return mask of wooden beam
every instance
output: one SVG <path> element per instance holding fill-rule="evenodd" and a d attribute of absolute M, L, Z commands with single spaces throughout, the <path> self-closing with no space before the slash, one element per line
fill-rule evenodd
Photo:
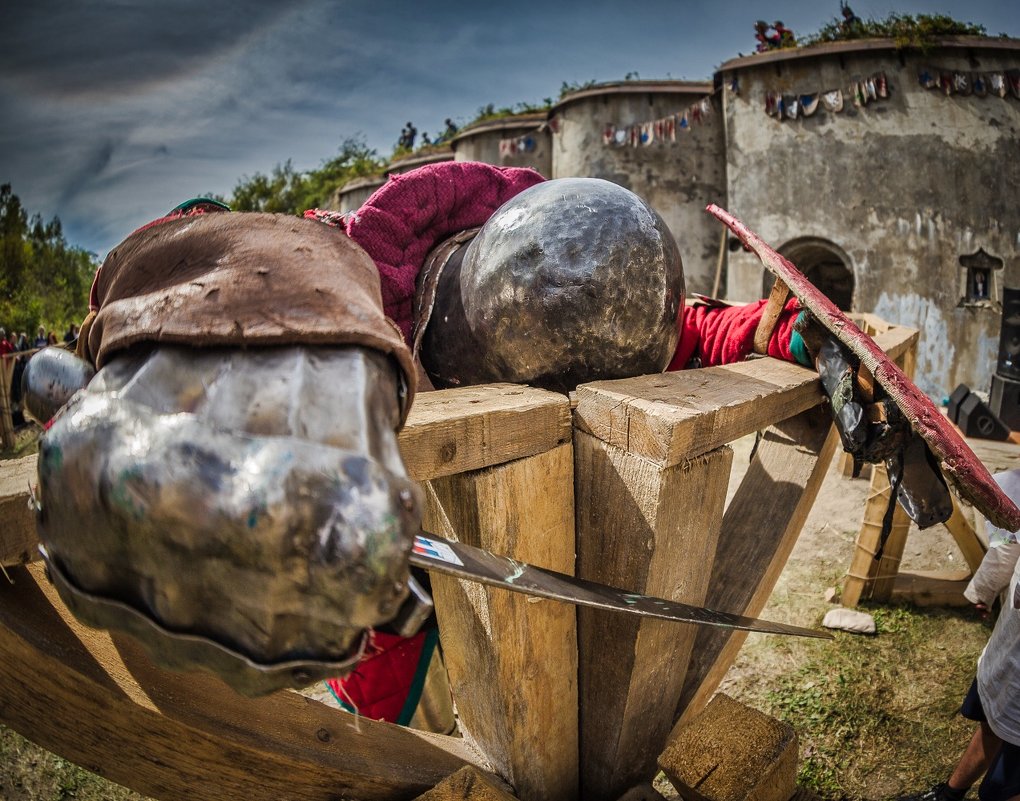
<path fill-rule="evenodd" d="M 29 484 L 36 484 L 36 455 L 30 455 L 20 459 L 0 461 L 0 522 L 0 565 L 9 566 L 27 563 L 38 558 L 36 524 L 35 515 L 30 506 Z"/>
<path fill-rule="evenodd" d="M 696 605 L 704 603 L 729 479 L 733 451 L 727 446 L 665 468 L 578 431 L 575 437 L 578 574 L 585 578 L 638 592 Z M 578 614 L 582 797 L 591 801 L 617 799 L 629 786 L 652 779 L 656 772 L 655 759 L 664 747 L 698 627 L 579 607 Z"/>
<path fill-rule="evenodd" d="M 443 650 L 462 729 L 489 759 L 495 771 L 513 786 L 518 797 L 527 801 L 565 801 L 576 797 L 578 779 L 577 666 L 576 612 L 574 606 L 433 574 L 432 585 Z M 574 573 L 573 448 L 567 443 L 544 453 L 484 470 L 437 479 L 427 494 L 426 526 L 444 536 L 563 573 Z"/>
<path fill-rule="evenodd" d="M 823 396 L 817 372 L 769 357 L 730 365 L 585 384 L 578 387 L 575 426 L 605 442 L 665 467 L 699 455 L 821 403 Z"/>
<path fill-rule="evenodd" d="M 765 430 L 753 459 L 725 513 L 719 545 L 705 604 L 710 608 L 756 617 L 761 613 L 787 561 L 815 499 L 840 439 L 827 408 L 815 407 Z M 703 627 L 699 630 L 680 700 L 675 706 L 675 718 L 688 721 L 705 707 L 736 657 L 748 633 Z"/>
<path fill-rule="evenodd" d="M 282 798 L 328 801 L 342 797 L 398 801 L 419 794 L 467 764 L 484 764 L 462 739 L 426 734 L 409 729 L 359 718 L 291 692 L 281 692 L 259 699 L 245 699 L 206 673 L 170 673 L 154 666 L 134 640 L 83 627 L 70 616 L 38 564 L 8 570 L 15 582 L 0 581 L 0 684 L 4 689 L 0 720 L 40 745 L 108 779 L 162 801 L 221 801 L 225 798 L 272 801 Z"/>
<path fill-rule="evenodd" d="M 536 454 L 570 441 L 572 434 L 570 406 L 567 396 L 525 386 L 505 384 L 423 392 L 417 395 L 404 428 L 398 437 L 401 454 L 411 476 L 420 481 L 483 468 Z"/>
<path fill-rule="evenodd" d="M 970 602 L 962 595 L 970 580 L 970 571 L 921 571 L 911 572 L 903 571 L 895 577 L 891 600 L 906 601 L 916 606 L 969 606 Z"/>

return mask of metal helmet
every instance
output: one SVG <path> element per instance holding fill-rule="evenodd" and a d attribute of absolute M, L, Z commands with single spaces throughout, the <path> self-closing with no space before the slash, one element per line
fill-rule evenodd
<path fill-rule="evenodd" d="M 635 193 L 608 181 L 591 178 L 563 178 L 540 183 L 520 193 L 498 208 L 469 243 L 454 254 L 439 275 L 433 308 L 422 338 L 421 360 L 434 384 L 441 387 L 503 381 L 528 384 L 566 392 L 584 382 L 658 372 L 667 367 L 676 347 L 685 291 L 682 263 L 677 244 L 661 217 Z"/>

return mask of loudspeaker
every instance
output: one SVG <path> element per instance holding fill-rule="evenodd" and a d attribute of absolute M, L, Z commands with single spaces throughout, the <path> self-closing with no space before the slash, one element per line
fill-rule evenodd
<path fill-rule="evenodd" d="M 1003 423 L 1013 430 L 1020 430 L 1020 382 L 993 373 L 991 381 L 990 407 Z"/>
<path fill-rule="evenodd" d="M 956 423 L 966 436 L 970 437 L 1002 441 L 1008 439 L 1010 431 L 1007 427 L 977 395 L 970 393 L 961 403 L 959 409 L 959 416 Z"/>
<path fill-rule="evenodd" d="M 971 394 L 970 388 L 964 384 L 960 384 L 953 392 L 949 398 L 947 409 L 947 416 L 952 423 L 958 424 L 960 404 Z"/>

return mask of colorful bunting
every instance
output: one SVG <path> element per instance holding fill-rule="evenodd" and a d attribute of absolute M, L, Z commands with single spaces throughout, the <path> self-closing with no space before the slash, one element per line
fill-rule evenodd
<path fill-rule="evenodd" d="M 832 113 L 840 113 L 844 107 L 844 97 L 859 107 L 879 99 L 889 98 L 889 88 L 885 73 L 877 73 L 867 78 L 851 82 L 845 89 L 831 89 L 826 91 L 793 95 L 784 95 L 779 92 L 769 91 L 765 92 L 765 114 L 780 119 L 795 119 L 814 115 L 820 105 Z M 922 79 L 923 82 L 931 79 L 930 75 Z"/>
<path fill-rule="evenodd" d="M 1016 98 L 1020 99 L 1020 70 L 1009 70 L 1005 72 L 963 72 L 937 71 L 929 67 L 921 69 L 918 73 L 919 84 L 926 89 L 938 89 L 948 96 L 954 95 L 983 97 L 994 96 L 1005 98 L 1010 91 Z"/>
<path fill-rule="evenodd" d="M 530 153 L 534 151 L 536 147 L 536 140 L 534 136 L 530 134 L 511 138 L 501 139 L 499 143 L 499 153 L 501 157 L 512 156 L 521 153 Z"/>
<path fill-rule="evenodd" d="M 627 146 L 634 147 L 651 145 L 657 141 L 675 143 L 677 139 L 677 131 L 689 131 L 692 126 L 701 123 L 715 112 L 710 98 L 705 98 L 680 111 L 658 119 L 627 125 L 616 125 L 608 122 L 604 127 L 602 137 L 604 146 L 617 147 Z"/>

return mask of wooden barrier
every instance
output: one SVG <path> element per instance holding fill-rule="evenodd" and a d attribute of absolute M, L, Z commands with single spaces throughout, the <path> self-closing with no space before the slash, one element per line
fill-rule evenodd
<path fill-rule="evenodd" d="M 464 738 L 446 737 L 363 720 L 289 692 L 254 700 L 240 698 L 211 676 L 161 672 L 129 638 L 86 630 L 70 617 L 35 565 L 13 569 L 14 586 L 0 581 L 0 677 L 6 692 L 0 720 L 48 748 L 147 795 L 162 799 L 287 798 L 409 799 L 467 764 L 499 774 L 524 801 L 617 798 L 630 787 L 650 779 L 676 720 L 705 706 L 744 640 L 741 633 L 587 610 L 434 575 L 433 587 L 442 643 Z M 419 394 L 399 443 L 412 476 L 426 484 L 425 526 L 438 533 L 536 564 L 638 592 L 755 616 L 772 591 L 820 485 L 836 443 L 815 372 L 765 357 L 740 364 L 584 385 L 577 389 L 575 410 L 566 396 L 507 384 Z M 732 453 L 726 443 L 762 430 L 761 443 L 730 505 L 725 502 Z M 25 505 L 35 460 L 26 459 L 4 491 Z M 21 542 L 0 558 L 21 562 Z"/>

